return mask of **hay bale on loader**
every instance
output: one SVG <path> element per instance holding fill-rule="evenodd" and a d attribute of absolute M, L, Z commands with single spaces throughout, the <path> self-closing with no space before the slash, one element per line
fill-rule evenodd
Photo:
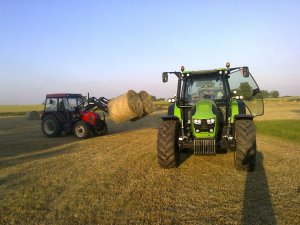
<path fill-rule="evenodd" d="M 117 122 L 121 122 L 133 119 L 134 118 L 141 118 L 143 115 L 143 105 L 142 101 L 140 97 L 135 91 L 131 90 L 128 91 L 128 92 L 124 94 L 110 100 L 108 104 L 108 109 L 110 117 L 113 121 Z"/>
<path fill-rule="evenodd" d="M 41 118 L 40 117 L 40 113 L 36 111 L 30 111 L 32 112 L 28 112 L 25 114 L 25 118 L 28 120 L 40 120 Z"/>
<path fill-rule="evenodd" d="M 143 107 L 143 116 L 145 116 L 152 113 L 154 110 L 154 106 L 153 104 L 151 95 L 146 92 L 146 91 L 143 90 L 138 93 L 138 94 L 142 101 Z"/>

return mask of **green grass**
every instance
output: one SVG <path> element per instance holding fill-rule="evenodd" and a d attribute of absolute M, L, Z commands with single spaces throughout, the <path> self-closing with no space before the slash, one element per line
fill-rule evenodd
<path fill-rule="evenodd" d="M 168 108 L 169 103 L 166 101 L 153 101 L 153 103 L 156 109 L 164 109 Z"/>
<path fill-rule="evenodd" d="M 300 143 L 300 120 L 269 120 L 267 121 L 256 121 L 255 123 L 257 132 L 263 134 L 275 137 L 280 138 L 286 141 L 290 141 Z"/>
<path fill-rule="evenodd" d="M 0 105 L 0 116 L 16 116 L 25 115 L 26 112 L 35 111 L 42 111 L 44 107 L 44 105 Z"/>

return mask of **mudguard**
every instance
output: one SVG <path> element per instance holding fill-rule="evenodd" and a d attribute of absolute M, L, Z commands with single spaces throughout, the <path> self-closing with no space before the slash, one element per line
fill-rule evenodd
<path fill-rule="evenodd" d="M 254 116 L 249 114 L 237 114 L 239 115 L 235 115 L 234 118 L 236 120 L 244 119 L 249 120 L 253 120 Z"/>
<path fill-rule="evenodd" d="M 245 103 L 239 100 L 231 100 L 230 105 L 230 110 L 231 114 L 230 112 L 231 121 L 229 122 L 233 123 L 234 121 L 235 116 L 238 115 L 242 114 L 246 114 L 246 108 Z"/>
<path fill-rule="evenodd" d="M 170 115 L 164 115 L 166 116 L 162 116 L 162 120 L 166 121 L 169 120 L 178 120 L 180 119 L 176 116 Z"/>
<path fill-rule="evenodd" d="M 170 116 L 174 116 L 180 119 L 181 119 L 181 115 L 180 108 L 179 109 L 175 103 L 172 104 L 170 104 L 168 108 L 168 115 Z"/>

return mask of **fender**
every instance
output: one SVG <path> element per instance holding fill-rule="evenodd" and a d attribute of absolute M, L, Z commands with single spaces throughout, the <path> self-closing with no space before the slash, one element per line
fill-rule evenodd
<path fill-rule="evenodd" d="M 174 116 L 180 119 L 181 119 L 181 112 L 179 107 L 176 107 L 178 106 L 174 103 L 172 104 L 170 104 L 168 108 L 168 115 L 170 116 Z"/>
<path fill-rule="evenodd" d="M 63 124 L 67 122 L 64 116 L 63 117 L 63 112 L 56 111 L 54 112 L 44 112 L 41 118 L 42 121 L 44 117 L 48 115 L 54 116 L 61 124 Z"/>
<path fill-rule="evenodd" d="M 235 115 L 234 118 L 236 120 L 244 119 L 247 120 L 253 120 L 254 116 L 249 114 L 237 114 L 239 115 Z"/>
<path fill-rule="evenodd" d="M 179 118 L 177 116 L 169 115 L 164 115 L 166 116 L 162 116 L 162 120 L 166 121 L 169 120 L 174 120 L 179 121 Z"/>

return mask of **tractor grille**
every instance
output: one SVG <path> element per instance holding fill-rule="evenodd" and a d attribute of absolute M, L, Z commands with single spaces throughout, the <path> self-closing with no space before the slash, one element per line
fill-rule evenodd
<path fill-rule="evenodd" d="M 198 139 L 194 140 L 194 154 L 203 155 L 214 155 L 216 154 L 216 150 L 215 139 Z"/>

